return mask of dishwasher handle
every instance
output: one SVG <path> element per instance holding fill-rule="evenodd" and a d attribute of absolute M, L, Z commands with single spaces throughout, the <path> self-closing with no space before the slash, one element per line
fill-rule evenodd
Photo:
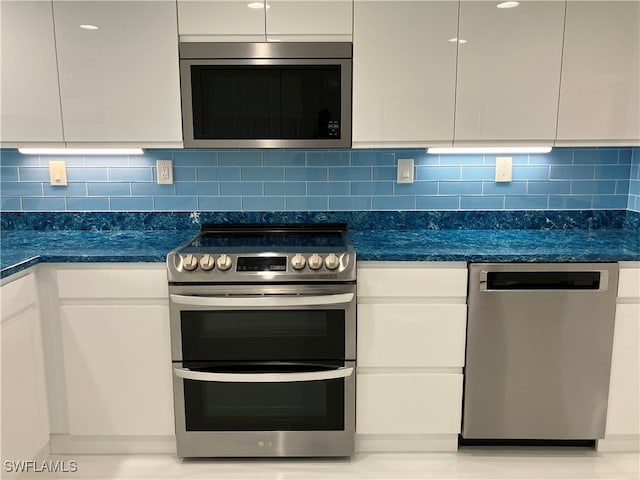
<path fill-rule="evenodd" d="M 480 291 L 579 291 L 583 290 L 592 291 L 606 291 L 608 287 L 608 280 L 609 272 L 605 270 L 595 270 L 535 271 L 531 270 L 523 271 L 497 271 L 481 270 L 480 275 Z"/>

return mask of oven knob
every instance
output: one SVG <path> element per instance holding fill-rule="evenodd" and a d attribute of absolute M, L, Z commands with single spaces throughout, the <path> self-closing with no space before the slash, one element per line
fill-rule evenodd
<path fill-rule="evenodd" d="M 210 255 L 208 254 L 204 254 L 200 259 L 199 264 L 201 269 L 205 271 L 209 271 L 213 269 L 215 266 L 215 262 L 214 258 Z"/>
<path fill-rule="evenodd" d="M 314 253 L 309 257 L 308 262 L 309 267 L 313 270 L 317 270 L 321 268 L 323 263 L 322 257 L 316 253 Z"/>
<path fill-rule="evenodd" d="M 231 258 L 227 255 L 226 254 L 222 254 L 217 258 L 216 263 L 217 266 L 219 270 L 224 271 L 228 270 L 232 267 L 232 262 Z"/>
<path fill-rule="evenodd" d="M 184 270 L 188 271 L 192 271 L 196 269 L 198 266 L 198 260 L 195 256 L 191 254 L 186 254 L 182 259 L 182 263 Z"/>
<path fill-rule="evenodd" d="M 306 264 L 306 260 L 304 256 L 299 253 L 296 253 L 291 259 L 291 266 L 296 270 L 300 270 L 304 268 Z"/>
<path fill-rule="evenodd" d="M 327 269 L 331 270 L 335 270 L 340 264 L 340 262 L 339 257 L 332 253 L 331 253 L 325 257 L 324 262 Z"/>

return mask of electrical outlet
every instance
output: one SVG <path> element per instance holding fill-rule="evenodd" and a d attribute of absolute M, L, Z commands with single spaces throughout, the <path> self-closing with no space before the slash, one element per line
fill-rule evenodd
<path fill-rule="evenodd" d="M 414 183 L 414 159 L 398 159 L 397 178 L 397 183 L 401 183 L 408 184 Z"/>
<path fill-rule="evenodd" d="M 497 157 L 496 161 L 495 182 L 512 182 L 512 157 Z"/>
<path fill-rule="evenodd" d="M 67 186 L 66 161 L 49 161 L 50 184 L 53 186 Z"/>
<path fill-rule="evenodd" d="M 157 184 L 173 184 L 173 173 L 172 160 L 157 160 Z"/>

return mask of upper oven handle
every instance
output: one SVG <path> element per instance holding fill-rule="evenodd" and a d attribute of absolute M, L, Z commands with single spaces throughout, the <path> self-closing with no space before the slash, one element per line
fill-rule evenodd
<path fill-rule="evenodd" d="M 354 300 L 354 293 L 339 294 L 312 296 L 279 295 L 267 296 L 210 296 L 170 295 L 172 301 L 177 304 L 191 306 L 216 307 L 286 307 L 301 306 L 334 305 L 345 304 Z"/>
<path fill-rule="evenodd" d="M 198 381 L 219 382 L 254 383 L 264 383 L 303 382 L 344 378 L 351 376 L 353 372 L 353 367 L 341 367 L 335 370 L 309 372 L 277 373 L 242 374 L 199 372 L 184 368 L 174 368 L 174 372 L 176 376 L 181 378 Z"/>

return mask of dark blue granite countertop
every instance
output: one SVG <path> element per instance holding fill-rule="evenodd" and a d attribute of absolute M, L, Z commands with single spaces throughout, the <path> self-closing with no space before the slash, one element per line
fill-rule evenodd
<path fill-rule="evenodd" d="M 431 230 L 427 229 L 405 230 L 351 230 L 351 236 L 359 261 L 473 261 L 496 262 L 579 262 L 640 261 L 640 236 L 637 231 L 623 228 L 588 230 Z M 57 231 L 11 230 L 2 232 L 0 267 L 0 278 L 6 277 L 40 262 L 164 262 L 168 252 L 186 241 L 195 234 L 196 230 L 149 231 L 131 230 L 109 231 L 65 230 Z"/>

